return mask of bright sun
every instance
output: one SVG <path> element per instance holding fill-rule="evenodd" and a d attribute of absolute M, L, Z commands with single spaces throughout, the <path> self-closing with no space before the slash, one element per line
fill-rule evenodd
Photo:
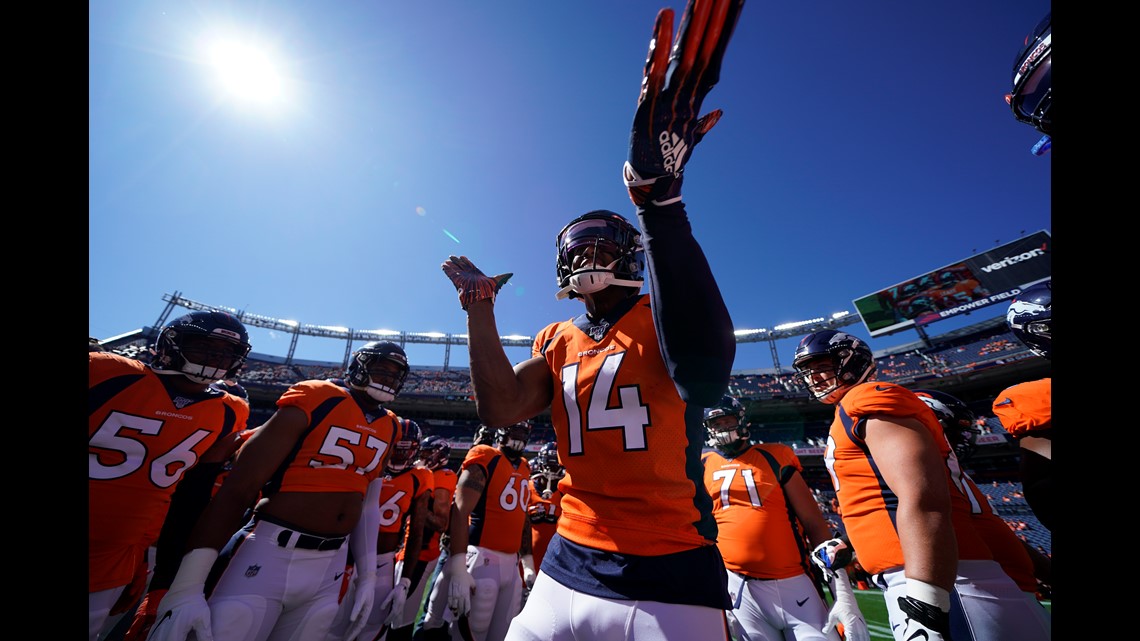
<path fill-rule="evenodd" d="M 211 42 L 207 47 L 208 60 L 215 72 L 222 89 L 230 99 L 246 104 L 266 107 L 280 105 L 286 98 L 286 83 L 272 54 L 265 48 L 256 44 L 235 39 L 219 39 Z"/>

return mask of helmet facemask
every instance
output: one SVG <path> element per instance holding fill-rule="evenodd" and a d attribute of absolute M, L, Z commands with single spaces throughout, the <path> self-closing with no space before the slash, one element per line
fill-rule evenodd
<path fill-rule="evenodd" d="M 521 457 L 529 440 L 531 425 L 525 421 L 496 430 L 496 438 L 499 448 L 508 459 L 515 460 Z"/>
<path fill-rule="evenodd" d="M 613 285 L 640 288 L 643 283 L 641 275 L 643 257 L 639 231 L 616 214 L 597 214 L 591 213 L 568 224 L 559 234 L 556 242 L 558 283 L 560 288 L 556 295 L 557 300 L 595 293 Z M 592 260 L 575 268 L 575 258 L 592 248 Z M 599 264 L 596 259 L 604 254 L 613 258 L 605 264 Z"/>

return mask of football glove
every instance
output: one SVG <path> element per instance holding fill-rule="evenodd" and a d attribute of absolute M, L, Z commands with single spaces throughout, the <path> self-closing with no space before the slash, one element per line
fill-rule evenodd
<path fill-rule="evenodd" d="M 344 638 L 345 641 L 353 641 L 360 633 L 368 622 L 369 616 L 374 605 L 377 576 L 374 568 L 370 571 L 359 571 L 355 577 L 354 594 L 352 608 L 350 612 L 350 624 Z"/>
<path fill-rule="evenodd" d="M 931 641 L 944 641 L 950 638 L 950 624 L 949 620 L 950 598 L 949 593 L 946 589 L 915 579 L 907 578 L 906 583 L 906 595 L 898 598 L 898 605 L 904 616 L 902 639 L 921 638 Z"/>
<path fill-rule="evenodd" d="M 827 635 L 832 629 L 842 630 L 843 638 L 847 641 L 870 641 L 869 629 L 858 606 L 846 572 L 842 569 L 836 569 L 832 571 L 834 576 L 833 590 L 835 601 L 828 614 L 827 622 L 821 631 Z"/>
<path fill-rule="evenodd" d="M 623 167 L 623 177 L 633 203 L 640 209 L 648 204 L 663 205 L 679 201 L 683 169 L 694 148 L 721 118 L 722 111 L 718 109 L 698 118 L 704 98 L 718 81 L 723 57 L 745 0 L 688 0 L 673 44 L 673 9 L 663 8 L 657 16 L 646 62 L 631 133 L 628 158 Z"/>
<path fill-rule="evenodd" d="M 380 605 L 382 612 L 387 608 L 388 613 L 384 621 L 384 626 L 389 626 L 395 622 L 402 613 L 406 602 L 410 585 L 410 579 L 407 577 L 401 577 Z"/>
<path fill-rule="evenodd" d="M 136 611 L 130 627 L 124 635 L 124 641 L 145 641 L 156 619 L 159 603 L 166 594 L 168 590 L 160 589 L 148 592 L 143 598 Z"/>
<path fill-rule="evenodd" d="M 493 302 L 497 293 L 512 277 L 514 273 L 505 273 L 492 277 L 488 277 L 480 270 L 465 256 L 457 257 L 453 255 L 440 266 L 456 288 L 462 308 L 466 311 L 473 302 L 489 299 Z"/>
<path fill-rule="evenodd" d="M 529 591 L 533 587 L 536 577 L 534 558 L 532 554 L 528 554 L 520 556 L 520 561 L 522 568 L 522 573 L 525 590 Z"/>
<path fill-rule="evenodd" d="M 471 597 L 475 587 L 475 581 L 467 569 L 465 556 L 450 556 L 444 568 L 444 573 L 449 580 L 448 604 L 450 608 L 457 617 L 466 615 L 470 610 Z"/>
<path fill-rule="evenodd" d="M 170 587 L 159 603 L 155 621 L 148 636 L 148 641 L 185 641 L 191 632 L 196 633 L 198 641 L 213 641 L 210 612 L 204 593 L 205 581 L 214 562 L 217 558 L 219 551 L 209 548 L 195 548 L 184 555 L 176 575 Z"/>
<path fill-rule="evenodd" d="M 829 581 L 835 577 L 835 570 L 843 569 L 855 559 L 855 552 L 846 539 L 839 537 L 825 541 L 814 548 L 810 556 L 813 563 L 822 569 L 824 575 Z"/>

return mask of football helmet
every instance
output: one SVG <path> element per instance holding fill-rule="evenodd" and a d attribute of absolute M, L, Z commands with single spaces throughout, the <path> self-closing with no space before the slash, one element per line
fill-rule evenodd
<path fill-rule="evenodd" d="M 744 425 L 745 408 L 734 396 L 725 395 L 714 405 L 705 409 L 703 413 L 703 424 L 709 434 L 705 444 L 711 447 L 722 449 L 729 448 L 734 449 L 739 444 L 745 444 L 749 442 L 750 433 Z M 723 420 L 729 416 L 734 420 Z"/>
<path fill-rule="evenodd" d="M 495 440 L 500 450 L 510 459 L 518 459 L 522 454 L 528 442 L 532 428 L 532 422 L 524 420 L 509 426 L 502 427 L 495 429 Z"/>
<path fill-rule="evenodd" d="M 850 388 L 869 379 L 876 369 L 872 350 L 863 340 L 846 333 L 829 329 L 811 333 L 803 338 L 795 351 L 793 367 L 802 378 L 815 399 L 827 404 L 836 404 Z"/>
<path fill-rule="evenodd" d="M 434 471 L 443 468 L 447 463 L 450 457 L 451 447 L 449 443 L 444 437 L 437 435 L 432 435 L 425 438 L 420 442 L 419 455 L 419 460 L 426 468 Z"/>
<path fill-rule="evenodd" d="M 556 442 L 546 442 L 530 462 L 532 474 L 531 478 L 536 488 L 544 499 L 549 499 L 557 488 L 557 484 L 567 473 L 558 458 Z"/>
<path fill-rule="evenodd" d="M 954 450 L 959 461 L 964 461 L 973 453 L 977 446 L 976 440 L 981 433 L 981 428 L 977 425 L 975 413 L 959 399 L 947 393 L 935 390 L 917 389 L 912 391 L 931 408 L 943 427 L 944 434 Z"/>
<path fill-rule="evenodd" d="M 251 349 L 248 333 L 244 325 L 234 315 L 217 311 L 195 311 L 170 321 L 161 331 L 154 345 L 154 356 L 150 365 L 156 373 L 164 375 L 182 375 L 196 383 L 207 384 L 219 380 L 236 376 L 244 364 Z"/>
<path fill-rule="evenodd" d="M 419 453 L 422 436 L 421 428 L 414 420 L 399 418 L 398 422 L 401 428 L 401 435 L 392 445 L 391 452 L 386 465 L 386 470 L 391 473 L 399 473 L 411 468 Z"/>
<path fill-rule="evenodd" d="M 495 431 L 486 425 L 480 424 L 473 436 L 473 440 L 472 445 L 493 445 L 495 438 Z"/>
<path fill-rule="evenodd" d="M 1051 279 L 1030 286 L 1022 290 L 1013 301 L 1007 311 L 1006 322 L 1015 337 L 1034 353 L 1046 359 L 1050 359 L 1051 349 Z"/>
<path fill-rule="evenodd" d="M 1014 61 L 1012 73 L 1012 91 L 1006 98 L 1015 118 L 1020 122 L 1031 125 L 1044 134 L 1051 136 L 1051 11 L 1043 18 L 1026 38 L 1023 48 L 1019 51 Z"/>
<path fill-rule="evenodd" d="M 399 345 L 388 341 L 374 341 L 363 345 L 353 353 L 345 377 L 346 383 L 353 389 L 366 392 L 372 399 L 380 403 L 390 402 L 399 394 L 409 373 L 409 368 L 405 352 Z M 380 361 L 390 361 L 399 367 L 392 372 L 369 372 Z"/>
<path fill-rule="evenodd" d="M 640 289 L 643 283 L 644 257 L 640 231 L 619 214 L 606 210 L 595 210 L 574 219 L 561 230 L 556 239 L 556 265 L 559 290 L 555 296 L 559 300 L 594 293 L 613 285 L 633 287 Z M 596 252 L 603 250 L 615 258 L 609 264 L 601 265 L 594 262 L 574 270 L 574 257 L 586 248 L 593 246 Z"/>

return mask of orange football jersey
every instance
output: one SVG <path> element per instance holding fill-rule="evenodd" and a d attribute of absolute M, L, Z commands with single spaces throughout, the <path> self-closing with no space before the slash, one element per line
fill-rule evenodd
<path fill-rule="evenodd" d="M 418 559 L 422 562 L 431 561 L 439 557 L 441 553 L 439 543 L 441 532 L 437 530 L 428 530 L 425 525 L 425 536 Z M 433 476 L 433 497 L 435 489 L 446 489 L 450 496 L 454 496 L 458 478 L 457 473 L 445 467 L 431 472 Z M 398 551 L 395 558 L 403 561 L 408 532 L 405 532 L 405 541 Z M 434 498 L 430 498 L 429 503 L 429 510 L 433 509 Z"/>
<path fill-rule="evenodd" d="M 483 497 L 469 517 L 469 544 L 510 554 L 519 552 L 530 496 L 529 486 L 530 468 L 526 458 L 521 458 L 516 468 L 497 448 L 486 445 L 476 445 L 469 450 L 461 466 L 460 472 L 472 466 L 480 466 L 485 472 L 487 477 Z"/>
<path fill-rule="evenodd" d="M 797 521 L 782 489 L 782 480 L 795 471 L 802 471 L 802 464 L 790 447 L 780 444 L 754 444 L 734 458 L 727 458 L 715 451 L 703 454 L 705 486 L 713 501 L 713 514 L 717 522 L 719 533 L 717 542 L 726 566 L 730 570 L 753 578 L 782 579 L 804 574 L 807 547 L 802 526 Z"/>
<path fill-rule="evenodd" d="M 529 484 L 531 497 L 528 512 L 528 518 L 536 514 L 536 510 L 542 516 L 542 520 L 531 519 L 531 529 L 532 551 L 535 571 L 541 569 L 541 562 L 551 538 L 557 530 L 557 522 L 562 513 L 560 505 L 563 495 L 560 488 L 554 490 L 549 499 L 545 499 L 536 491 L 533 482 Z"/>
<path fill-rule="evenodd" d="M 302 410 L 309 417 L 310 427 L 299 445 L 266 485 L 262 495 L 269 496 L 279 491 L 296 492 L 337 492 L 356 491 L 365 495 L 368 484 L 380 475 L 390 453 L 390 446 L 401 434 L 396 415 L 381 407 L 373 413 L 365 413 L 346 388 L 327 380 L 307 380 L 295 384 L 283 393 L 277 402 L 278 408 L 292 406 Z"/>
<path fill-rule="evenodd" d="M 412 467 L 395 476 L 385 475 L 380 497 L 380 533 L 399 533 L 411 509 L 412 504 L 421 494 L 434 492 L 434 483 L 431 471 L 421 467 Z M 377 550 L 381 552 L 389 552 L 394 550 Z"/>
<path fill-rule="evenodd" d="M 143 363 L 108 352 L 90 352 L 89 357 L 89 591 L 94 592 L 130 583 L 147 547 L 156 541 L 176 485 L 220 435 L 246 428 L 250 407 L 236 397 L 211 390 L 193 397 L 170 393 L 159 376 Z"/>
<path fill-rule="evenodd" d="M 824 460 L 832 479 L 846 532 L 863 567 L 872 574 L 905 565 L 894 521 L 898 500 L 879 472 L 877 463 L 867 449 L 864 439 L 865 419 L 877 416 L 917 419 L 930 430 L 945 466 L 947 483 L 951 484 L 951 513 L 960 559 L 969 560 L 992 559 L 989 549 L 973 527 L 969 501 L 953 487 L 960 483 L 961 469 L 932 410 L 912 392 L 897 384 L 872 381 L 854 386 L 838 404 L 830 430 Z"/>
<path fill-rule="evenodd" d="M 586 334 L 572 319 L 550 324 L 535 336 L 531 354 L 545 358 L 554 383 L 551 418 L 556 434 L 558 457 L 568 472 L 558 485 L 563 495 L 557 533 L 572 542 L 600 550 L 650 556 L 666 555 L 716 543 L 716 525 L 711 514 L 711 501 L 703 489 L 699 444 L 690 440 L 686 420 L 687 404 L 682 400 L 661 356 L 648 295 L 644 295 L 597 340 Z"/>
<path fill-rule="evenodd" d="M 993 400 L 992 409 L 1006 431 L 1015 437 L 1022 437 L 1034 432 L 1051 429 L 1051 377 L 1014 385 L 1006 389 Z"/>

